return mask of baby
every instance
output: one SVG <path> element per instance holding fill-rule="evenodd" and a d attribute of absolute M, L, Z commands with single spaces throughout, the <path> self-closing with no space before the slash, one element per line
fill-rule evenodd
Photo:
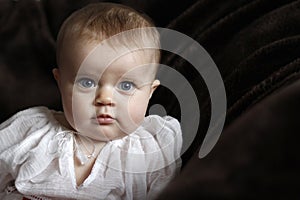
<path fill-rule="evenodd" d="M 58 67 L 53 70 L 61 95 L 64 112 L 59 112 L 43 107 L 35 107 L 19 112 L 0 125 L 0 199 L 154 199 L 176 174 L 180 168 L 180 154 L 182 143 L 182 137 L 179 121 L 169 116 L 162 117 L 155 115 L 145 116 L 149 100 L 160 82 L 155 79 L 160 57 L 159 45 L 159 35 L 151 20 L 136 11 L 122 5 L 109 3 L 98 3 L 89 5 L 73 13 L 63 24 L 58 35 L 57 44 L 57 59 Z"/>

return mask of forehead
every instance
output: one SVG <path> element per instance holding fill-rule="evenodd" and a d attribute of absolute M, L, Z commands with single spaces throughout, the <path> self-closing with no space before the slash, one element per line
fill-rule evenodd
<path fill-rule="evenodd" d="M 71 71 L 81 73 L 90 73 L 97 74 L 102 73 L 105 71 L 111 71 L 115 73 L 126 73 L 130 71 L 144 71 L 141 69 L 149 69 L 154 68 L 155 58 L 155 50 L 151 49 L 140 49 L 135 47 L 121 46 L 113 46 L 105 44 L 81 43 L 74 45 L 70 45 L 69 51 L 65 53 L 65 61 L 61 62 L 67 67 L 69 72 Z"/>

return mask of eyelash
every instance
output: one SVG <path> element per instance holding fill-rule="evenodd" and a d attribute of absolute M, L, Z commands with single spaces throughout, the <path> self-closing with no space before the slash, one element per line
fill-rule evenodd
<path fill-rule="evenodd" d="M 119 82 L 116 87 L 118 87 L 116 88 L 122 92 L 126 93 L 130 93 L 134 91 L 137 87 L 133 82 L 129 81 L 121 81 L 123 82 Z M 76 82 L 78 85 L 86 89 L 90 89 L 95 87 L 97 86 L 96 82 L 92 79 L 88 78 L 81 78 L 76 81 Z M 130 84 L 130 88 L 124 88 L 124 86 L 127 87 L 129 86 Z"/>

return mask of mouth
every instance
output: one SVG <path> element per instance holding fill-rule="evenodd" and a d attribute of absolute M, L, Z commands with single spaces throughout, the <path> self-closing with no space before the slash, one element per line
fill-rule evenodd
<path fill-rule="evenodd" d="M 96 119 L 98 123 L 98 124 L 103 125 L 105 125 L 112 124 L 115 120 L 113 117 L 107 114 L 101 114 L 97 116 Z"/>

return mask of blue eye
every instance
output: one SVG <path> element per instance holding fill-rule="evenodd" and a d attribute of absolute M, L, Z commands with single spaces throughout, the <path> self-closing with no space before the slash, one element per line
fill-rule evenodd
<path fill-rule="evenodd" d="M 135 89 L 135 87 L 134 83 L 127 81 L 122 81 L 124 82 L 120 82 L 118 85 L 118 88 L 123 91 L 127 91 L 125 92 L 131 91 Z"/>
<path fill-rule="evenodd" d="M 78 80 L 77 83 L 81 86 L 85 88 L 91 88 L 96 86 L 96 84 L 94 80 L 87 78 L 82 78 Z"/>

